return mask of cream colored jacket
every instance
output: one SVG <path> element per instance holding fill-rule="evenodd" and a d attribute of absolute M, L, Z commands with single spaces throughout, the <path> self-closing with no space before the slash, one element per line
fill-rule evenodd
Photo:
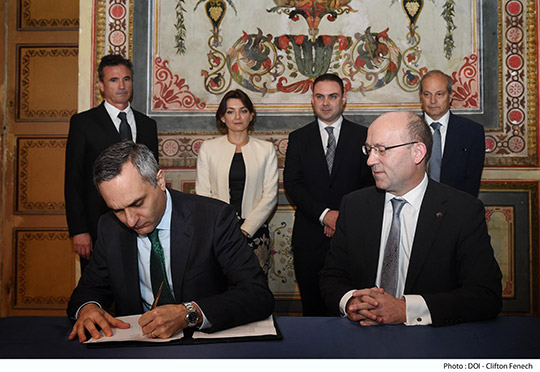
<path fill-rule="evenodd" d="M 250 137 L 248 143 L 241 148 L 246 169 L 246 178 L 241 208 L 242 216 L 245 220 L 241 228 L 252 236 L 270 216 L 277 204 L 278 186 L 278 177 L 277 156 L 273 145 L 269 142 Z M 218 199 L 228 203 L 230 199 L 229 184 L 229 173 L 236 146 L 228 141 L 226 136 L 204 141 L 200 148 L 197 163 L 196 194 Z"/>

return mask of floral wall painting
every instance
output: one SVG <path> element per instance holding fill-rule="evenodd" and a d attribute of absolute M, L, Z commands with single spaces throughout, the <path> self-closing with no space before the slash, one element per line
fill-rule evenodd
<path fill-rule="evenodd" d="M 348 95 L 348 110 L 354 113 L 373 112 L 400 107 L 418 109 L 418 80 L 429 69 L 437 68 L 452 74 L 458 85 L 463 74 L 467 74 L 467 83 L 454 98 L 455 106 L 471 113 L 483 110 L 480 83 L 479 0 L 463 1 L 439 0 L 257 0 L 155 0 L 149 2 L 151 40 L 148 46 L 148 61 L 151 66 L 149 101 L 150 113 L 184 115 L 207 115 L 214 112 L 223 93 L 230 89 L 239 88 L 249 91 L 260 112 L 310 113 L 311 109 L 309 93 L 314 79 L 327 71 L 343 77 Z"/>
<path fill-rule="evenodd" d="M 440 69 L 449 74 L 453 80 L 452 110 L 482 124 L 486 130 L 486 166 L 533 166 L 538 164 L 538 124 L 536 118 L 537 86 L 537 0 L 332 0 L 93 0 L 96 5 L 95 33 L 96 67 L 100 57 L 111 50 L 123 52 L 135 61 L 134 105 L 157 120 L 160 133 L 194 135 L 215 133 L 214 115 L 221 97 L 227 90 L 239 88 L 248 92 L 258 111 L 256 132 L 285 136 L 288 132 L 313 120 L 310 97 L 313 80 L 321 73 L 330 72 L 343 77 L 347 94 L 346 117 L 366 127 L 383 111 L 410 110 L 419 112 L 418 91 L 420 78 L 427 70 Z M 119 26 L 127 37 L 118 39 Z M 100 102 L 99 92 L 94 89 L 97 96 L 94 105 Z"/>

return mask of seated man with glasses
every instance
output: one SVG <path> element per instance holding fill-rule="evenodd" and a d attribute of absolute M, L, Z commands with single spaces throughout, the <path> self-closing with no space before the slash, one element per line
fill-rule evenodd
<path fill-rule="evenodd" d="M 430 129 L 421 118 L 411 112 L 391 112 L 378 117 L 371 125 L 363 149 L 377 186 L 356 191 L 344 197 L 340 209 L 340 215 L 320 279 L 322 296 L 332 311 L 364 326 L 381 324 L 432 325 L 439 326 L 493 318 L 497 316 L 502 306 L 501 272 L 495 259 L 485 221 L 483 203 L 470 195 L 429 179 L 426 173 L 426 165 L 431 154 L 432 136 Z"/>

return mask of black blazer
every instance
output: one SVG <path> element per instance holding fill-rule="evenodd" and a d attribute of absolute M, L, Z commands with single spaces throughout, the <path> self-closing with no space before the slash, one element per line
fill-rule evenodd
<path fill-rule="evenodd" d="M 469 119 L 450 113 L 441 168 L 440 182 L 466 192 L 476 197 L 478 196 L 485 156 L 485 135 L 483 126 Z"/>
<path fill-rule="evenodd" d="M 120 136 L 102 102 L 99 106 L 84 112 L 75 115 L 71 118 L 66 150 L 65 179 L 65 192 L 66 215 L 70 236 L 82 233 L 90 233 L 94 242 L 97 238 L 97 225 L 99 217 L 106 212 L 108 208 L 93 183 L 93 164 L 100 153 L 111 145 L 120 141 Z M 137 128 L 137 143 L 145 144 L 154 154 L 158 160 L 158 139 L 156 122 L 140 112 L 133 110 Z"/>
<path fill-rule="evenodd" d="M 422 295 L 430 311 L 433 325 L 447 325 L 462 322 L 494 318 L 500 312 L 502 305 L 502 275 L 494 256 L 485 221 L 485 211 L 481 201 L 467 194 L 433 181 L 429 181 L 418 218 L 405 286 L 404 293 Z M 324 268 L 320 274 L 322 295 L 331 310 L 339 315 L 339 301 L 348 290 L 369 288 L 375 285 L 379 255 L 385 191 L 371 187 L 350 194 L 343 199 L 336 230 Z"/>
<path fill-rule="evenodd" d="M 332 174 L 329 174 L 317 120 L 290 133 L 286 155 L 283 177 L 285 190 L 290 199 L 297 206 L 292 238 L 292 244 L 296 249 L 300 247 L 308 248 L 313 245 L 320 245 L 322 241 L 328 243 L 330 239 L 325 237 L 323 227 L 319 221 L 319 217 L 326 208 L 338 210 L 343 196 L 350 192 L 372 184 L 373 180 L 371 170 L 366 164 L 367 158 L 362 152 L 362 145 L 366 142 L 367 128 L 344 119 L 342 125 L 335 154 Z"/>
<path fill-rule="evenodd" d="M 177 302 L 196 301 L 212 325 L 210 332 L 270 317 L 273 310 L 274 300 L 257 260 L 240 229 L 235 213 L 229 205 L 218 200 L 169 190 L 172 198 L 171 237 L 171 269 L 174 293 Z M 114 301 L 116 305 L 116 316 L 139 314 L 143 312 L 139 283 L 138 266 L 137 234 L 118 220 L 110 211 L 101 217 L 99 224 L 99 236 L 91 259 L 69 301 L 67 312 L 72 319 L 78 308 L 87 301 L 95 301 L 108 311 Z"/>

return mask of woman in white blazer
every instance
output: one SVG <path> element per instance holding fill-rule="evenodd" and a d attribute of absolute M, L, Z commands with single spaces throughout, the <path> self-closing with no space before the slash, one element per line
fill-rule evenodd
<path fill-rule="evenodd" d="M 221 101 L 216 114 L 217 127 L 224 136 L 205 141 L 200 148 L 197 161 L 196 194 L 221 200 L 230 204 L 235 208 L 241 222 L 241 229 L 248 239 L 248 243 L 255 253 L 264 272 L 268 272 L 270 249 L 270 242 L 267 221 L 277 205 L 278 185 L 278 172 L 276 152 L 272 143 L 251 137 L 248 133 L 253 129 L 256 113 L 250 98 L 242 91 L 237 89 L 227 92 Z"/>

